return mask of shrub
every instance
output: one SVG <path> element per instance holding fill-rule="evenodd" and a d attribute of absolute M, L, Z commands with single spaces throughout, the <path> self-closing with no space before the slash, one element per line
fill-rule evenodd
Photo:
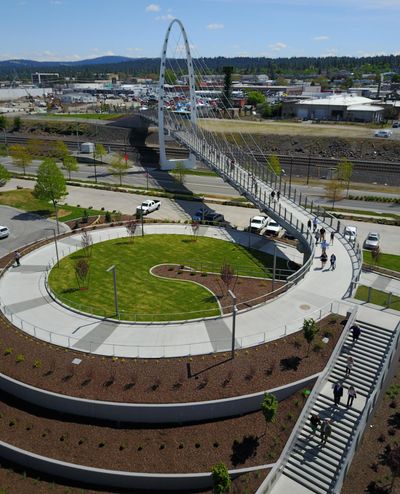
<path fill-rule="evenodd" d="M 320 342 L 316 342 L 313 348 L 313 350 L 314 352 L 319 353 L 323 348 L 323 344 Z"/>
<path fill-rule="evenodd" d="M 266 423 L 273 422 L 275 419 L 277 413 L 278 405 L 278 401 L 276 397 L 272 394 L 268 393 L 265 393 L 264 396 L 263 400 L 261 404 L 261 410 L 264 416 Z"/>
<path fill-rule="evenodd" d="M 304 319 L 303 328 L 303 335 L 308 344 L 308 350 L 307 355 L 309 355 L 310 346 L 319 330 L 319 328 L 318 324 L 314 319 L 310 318 L 311 319 Z"/>
<path fill-rule="evenodd" d="M 33 368 L 40 368 L 42 365 L 42 361 L 40 359 L 36 359 L 33 363 Z"/>
<path fill-rule="evenodd" d="M 105 216 L 105 222 L 107 223 L 111 223 L 112 221 L 111 213 L 108 211 L 106 211 Z"/>
<path fill-rule="evenodd" d="M 213 489 L 214 494 L 224 494 L 228 492 L 231 486 L 231 481 L 227 467 L 224 463 L 220 463 L 215 465 L 212 469 Z"/>
<path fill-rule="evenodd" d="M 22 354 L 18 354 L 16 357 L 16 363 L 20 363 L 24 361 L 25 360 L 25 356 Z"/>
<path fill-rule="evenodd" d="M 13 352 L 13 348 L 11 347 L 9 347 L 5 349 L 4 354 L 5 355 L 7 355 L 5 356 L 12 354 Z"/>

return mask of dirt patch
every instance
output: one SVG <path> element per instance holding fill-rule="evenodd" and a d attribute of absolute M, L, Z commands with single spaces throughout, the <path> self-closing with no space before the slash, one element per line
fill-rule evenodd
<path fill-rule="evenodd" d="M 1 336 L 0 345 L 0 372 L 37 387 L 62 394 L 98 400 L 144 403 L 166 403 L 199 401 L 224 398 L 262 391 L 301 379 L 320 371 L 324 368 L 342 330 L 342 317 L 332 315 L 320 322 L 320 334 L 308 355 L 307 346 L 301 332 L 261 345 L 237 352 L 234 361 L 230 357 L 230 352 L 194 357 L 167 359 L 132 359 L 101 357 L 57 347 L 35 339 L 15 328 L 4 318 L 0 319 Z M 329 341 L 326 345 L 319 338 L 325 335 L 329 335 Z M 78 365 L 73 365 L 72 360 L 77 357 L 83 361 Z M 291 365 L 296 359 L 297 365 Z"/>
<path fill-rule="evenodd" d="M 280 403 L 275 422 L 267 424 L 261 411 L 234 418 L 181 426 L 169 426 L 143 427 L 136 424 L 121 426 L 108 422 L 90 422 L 82 419 L 78 422 L 72 417 L 30 406 L 3 395 L 0 404 L 0 434 L 3 441 L 29 451 L 63 461 L 99 468 L 127 471 L 168 473 L 201 472 L 210 471 L 213 465 L 220 462 L 224 463 L 230 468 L 242 468 L 263 464 L 271 463 L 277 460 L 302 409 L 305 399 L 300 391 Z"/>
<path fill-rule="evenodd" d="M 233 312 L 232 299 L 228 292 L 228 288 L 222 281 L 220 274 L 216 274 L 204 272 L 197 272 L 184 267 L 173 265 L 160 265 L 152 269 L 152 274 L 166 278 L 184 280 L 197 283 L 204 286 L 214 294 L 220 305 L 224 314 Z M 286 283 L 277 281 L 274 283 L 268 279 L 241 277 L 233 277 L 229 287 L 234 292 L 237 299 L 237 308 L 240 310 L 248 308 L 264 302 L 277 296 L 285 292 L 287 288 Z"/>
<path fill-rule="evenodd" d="M 372 494 L 400 494 L 400 477 L 395 478 L 392 490 L 389 489 L 393 478 L 390 469 L 385 463 L 387 448 L 400 444 L 400 415 L 399 411 L 400 397 L 400 375 L 398 374 L 392 380 L 382 401 L 376 409 L 369 427 L 365 430 L 362 441 L 352 462 L 342 489 L 342 494 L 354 494 L 368 492 Z"/>

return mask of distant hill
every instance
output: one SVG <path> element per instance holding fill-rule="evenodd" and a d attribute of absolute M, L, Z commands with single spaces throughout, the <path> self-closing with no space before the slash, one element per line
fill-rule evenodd
<path fill-rule="evenodd" d="M 381 55 L 366 57 L 302 57 L 280 58 L 250 57 L 206 57 L 201 59 L 201 67 L 207 67 L 211 73 L 222 73 L 223 66 L 233 66 L 235 72 L 243 74 L 268 74 L 272 79 L 281 76 L 289 78 L 316 78 L 321 75 L 332 79 L 339 73 L 344 71 L 348 74 L 354 72 L 358 76 L 364 73 L 374 74 L 382 72 L 391 72 L 400 73 L 400 55 Z M 38 61 L 25 59 L 0 61 L 0 79 L 12 80 L 17 76 L 22 80 L 31 80 L 31 72 L 40 71 L 59 72 L 61 77 L 73 77 L 77 80 L 84 81 L 91 81 L 104 74 L 112 72 L 122 74 L 122 78 L 129 77 L 157 76 L 159 70 L 160 58 L 132 58 L 121 56 L 104 56 L 91 59 L 75 61 Z M 167 64 L 178 73 L 185 71 L 186 64 L 185 60 L 170 59 Z M 194 64 L 198 67 L 198 61 L 194 58 Z"/>

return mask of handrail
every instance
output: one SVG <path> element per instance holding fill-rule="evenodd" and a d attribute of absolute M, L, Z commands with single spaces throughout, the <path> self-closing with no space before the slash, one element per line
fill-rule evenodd
<path fill-rule="evenodd" d="M 378 399 L 383 387 L 394 356 L 399 346 L 400 340 L 400 321 L 396 327 L 393 333 L 395 336 L 391 342 L 389 350 L 386 355 L 383 363 L 381 367 L 381 373 L 373 391 L 369 396 L 366 404 L 362 412 L 360 420 L 358 421 L 351 445 L 347 450 L 345 458 L 342 460 L 343 464 L 339 474 L 336 478 L 334 489 L 335 492 L 341 492 L 342 487 L 349 468 L 364 432 L 370 416 L 376 405 Z"/>
<path fill-rule="evenodd" d="M 302 411 L 277 462 L 265 480 L 256 492 L 256 494 L 263 494 L 269 492 L 281 472 L 284 468 L 289 458 L 289 455 L 295 444 L 298 434 L 309 419 L 310 413 L 316 402 L 321 388 L 333 368 L 340 353 L 347 337 L 349 329 L 354 322 L 356 318 L 358 310 L 358 306 L 353 306 L 352 311 L 333 352 L 324 370 L 320 375 L 314 386 L 312 391 L 308 398 L 307 402 Z"/>

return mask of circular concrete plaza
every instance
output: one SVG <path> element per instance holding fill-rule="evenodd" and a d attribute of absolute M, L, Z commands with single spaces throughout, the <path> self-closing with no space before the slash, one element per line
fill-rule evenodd
<path fill-rule="evenodd" d="M 3 275 L 0 281 L 0 292 L 1 308 L 6 316 L 15 326 L 39 339 L 79 351 L 103 355 L 113 355 L 121 357 L 146 358 L 174 357 L 209 353 L 230 350 L 232 340 L 232 317 L 228 315 L 201 320 L 160 323 L 148 323 L 128 324 L 79 313 L 58 303 L 50 296 L 46 286 L 46 278 L 49 265 L 54 264 L 56 255 L 54 242 L 34 250 L 22 258 L 21 267 L 10 267 Z M 333 271 L 327 269 L 321 270 L 320 253 L 316 253 L 309 272 L 302 281 L 274 300 L 237 314 L 235 348 L 244 348 L 270 341 L 299 330 L 305 317 L 321 318 L 330 312 L 342 313 L 339 300 L 345 296 L 352 279 L 352 264 L 345 245 L 336 239 L 334 251 L 337 257 L 337 269 Z M 201 227 L 200 235 L 248 245 L 249 237 L 247 232 L 213 227 Z M 145 234 L 191 234 L 191 226 L 179 224 L 145 224 Z M 126 227 L 115 227 L 89 231 L 94 244 L 119 237 L 126 237 Z M 66 256 L 81 247 L 81 232 L 59 239 L 58 248 L 60 257 Z M 294 248 L 284 244 L 278 244 L 278 255 L 299 262 L 302 257 Z M 272 255 L 274 248 L 273 242 L 254 236 L 252 240 L 252 246 Z"/>

